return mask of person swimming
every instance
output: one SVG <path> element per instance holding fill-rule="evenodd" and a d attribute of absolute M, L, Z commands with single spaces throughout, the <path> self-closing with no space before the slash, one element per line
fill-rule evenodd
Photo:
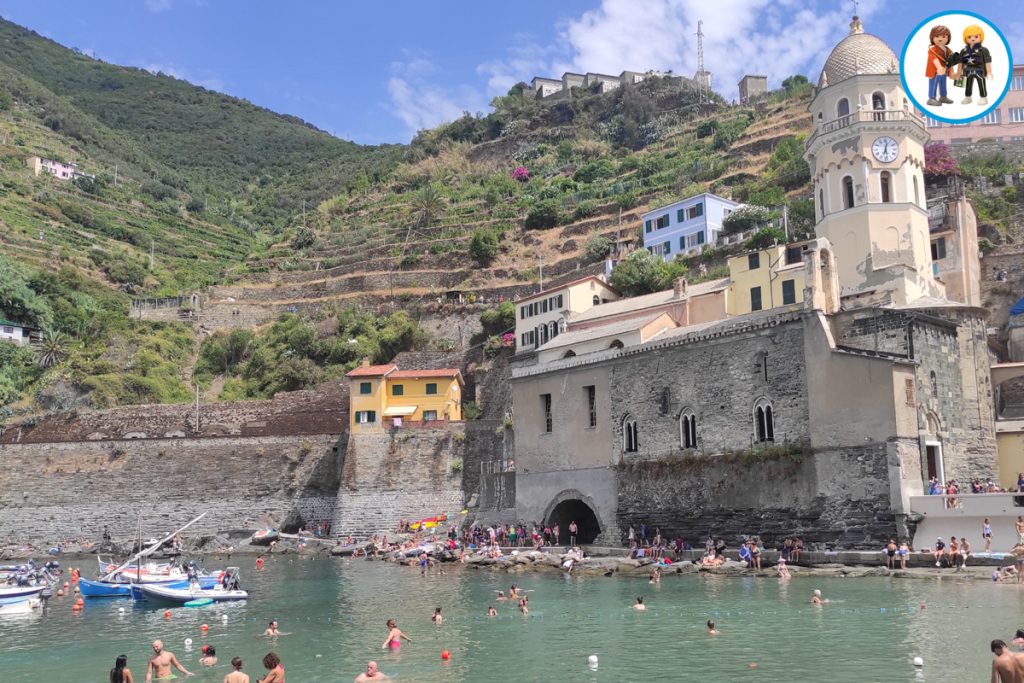
<path fill-rule="evenodd" d="M 720 633 L 716 628 L 714 620 L 708 619 L 706 623 L 708 630 L 708 635 L 719 635 Z"/>
<path fill-rule="evenodd" d="M 441 615 L 442 609 L 441 607 L 436 607 L 431 619 L 436 625 L 441 625 L 443 620 L 442 613 Z"/>
<path fill-rule="evenodd" d="M 497 592 L 498 594 L 496 600 L 500 602 L 506 601 L 507 599 L 503 591 L 499 591 Z"/>
<path fill-rule="evenodd" d="M 524 598 L 519 601 L 519 611 L 523 614 L 529 614 L 528 601 Z"/>
<path fill-rule="evenodd" d="M 401 645 L 401 638 L 411 643 L 411 639 L 407 636 L 398 628 L 394 619 L 389 619 L 386 623 L 386 625 L 389 630 L 388 636 L 381 649 L 387 649 L 398 650 Z"/>
<path fill-rule="evenodd" d="M 644 599 L 643 596 L 639 596 L 636 598 L 636 602 L 633 606 L 633 609 L 637 611 L 646 611 L 647 607 L 644 603 Z"/>
<path fill-rule="evenodd" d="M 489 606 L 487 612 L 487 616 L 490 617 L 497 616 L 497 612 L 495 608 L 493 606 Z"/>
<path fill-rule="evenodd" d="M 813 595 L 811 599 L 811 604 L 818 605 L 828 603 L 828 599 L 823 599 L 820 589 L 815 589 Z"/>

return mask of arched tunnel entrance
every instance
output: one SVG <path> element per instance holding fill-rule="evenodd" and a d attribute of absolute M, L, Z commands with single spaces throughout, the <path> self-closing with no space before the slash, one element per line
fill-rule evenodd
<path fill-rule="evenodd" d="M 594 511 L 582 500 L 576 498 L 563 500 L 556 505 L 548 516 L 546 523 L 553 527 L 557 523 L 560 531 L 559 541 L 561 545 L 568 545 L 570 538 L 569 525 L 575 520 L 578 530 L 576 544 L 591 544 L 601 532 L 600 524 Z"/>

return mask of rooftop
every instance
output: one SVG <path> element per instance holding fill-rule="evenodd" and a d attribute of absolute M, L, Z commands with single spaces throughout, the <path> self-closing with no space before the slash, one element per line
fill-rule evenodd
<path fill-rule="evenodd" d="M 640 318 L 633 318 L 596 327 L 573 331 L 568 331 L 560 334 L 539 348 L 538 351 L 542 351 L 560 348 L 607 337 L 612 337 L 636 331 L 664 316 L 668 317 L 663 312 Z"/>
<path fill-rule="evenodd" d="M 356 368 L 346 374 L 346 377 L 377 377 L 386 376 L 393 372 L 397 371 L 397 367 L 393 364 L 386 364 L 384 365 L 364 365 Z"/>
<path fill-rule="evenodd" d="M 618 295 L 618 291 L 610 285 L 602 278 L 595 275 L 590 275 L 556 286 L 550 287 L 534 294 L 522 297 L 514 302 L 518 304 L 548 295 L 553 292 L 561 290 L 593 280 L 598 282 L 604 287 Z"/>
<path fill-rule="evenodd" d="M 699 194 L 684 198 L 645 212 L 642 216 L 645 217 L 649 215 L 663 211 L 668 208 L 704 197 L 708 197 L 713 198 L 721 202 L 738 207 L 741 203 L 715 194 L 710 192 L 704 192 Z"/>
<path fill-rule="evenodd" d="M 863 25 L 856 15 L 850 25 L 850 33 L 834 47 L 826 61 L 819 78 L 819 88 L 833 85 L 859 74 L 898 74 L 898 61 L 894 53 L 884 41 L 876 36 L 863 32 Z"/>
<path fill-rule="evenodd" d="M 673 288 L 649 294 L 619 300 L 595 306 L 570 318 L 569 324 L 584 322 L 621 314 L 638 311 L 670 303 L 676 298 Z M 687 286 L 687 297 L 697 296 L 728 288 L 731 281 L 728 277 Z"/>

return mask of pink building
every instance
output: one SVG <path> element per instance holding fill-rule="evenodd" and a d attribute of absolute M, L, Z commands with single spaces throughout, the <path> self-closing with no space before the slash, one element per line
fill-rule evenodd
<path fill-rule="evenodd" d="M 965 144 L 982 140 L 989 140 L 997 142 L 1024 142 L 1024 64 L 1018 64 L 1014 66 L 1010 88 L 1002 102 L 983 118 L 964 124 L 951 124 L 939 121 L 922 112 L 932 142 L 941 142 L 952 145 Z"/>
<path fill-rule="evenodd" d="M 78 172 L 76 165 L 72 163 L 68 163 L 36 156 L 30 156 L 26 161 L 28 166 L 33 172 L 37 176 L 44 172 L 48 173 L 60 179 L 70 180 L 80 175 L 85 175 Z"/>

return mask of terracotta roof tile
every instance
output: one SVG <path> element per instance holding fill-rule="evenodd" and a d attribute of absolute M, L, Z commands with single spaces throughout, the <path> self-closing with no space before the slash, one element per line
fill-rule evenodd
<path fill-rule="evenodd" d="M 374 365 L 363 367 L 358 367 L 346 374 L 346 377 L 371 377 L 388 376 L 398 369 L 394 364 L 387 364 L 385 365 Z"/>

